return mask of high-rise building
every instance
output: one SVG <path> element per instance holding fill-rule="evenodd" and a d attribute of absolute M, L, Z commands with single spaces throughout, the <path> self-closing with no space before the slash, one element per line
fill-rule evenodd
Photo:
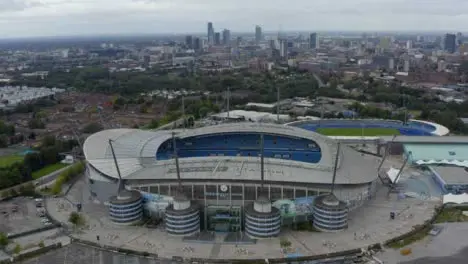
<path fill-rule="evenodd" d="M 450 53 L 454 53 L 456 50 L 456 35 L 454 34 L 446 34 L 444 38 L 444 50 Z"/>
<path fill-rule="evenodd" d="M 193 49 L 197 51 L 201 50 L 203 47 L 203 40 L 197 37 L 196 37 L 193 42 Z"/>
<path fill-rule="evenodd" d="M 279 39 L 280 47 L 280 57 L 286 59 L 288 58 L 288 41 L 285 39 L 281 39 L 280 41 Z"/>
<path fill-rule="evenodd" d="M 274 39 L 270 39 L 269 41 L 269 45 L 270 49 L 277 49 L 276 40 Z"/>
<path fill-rule="evenodd" d="M 412 40 L 407 40 L 406 44 L 406 48 L 407 50 L 411 50 L 413 47 L 413 45 Z"/>
<path fill-rule="evenodd" d="M 209 44 L 213 44 L 214 38 L 214 31 L 213 24 L 212 22 L 208 22 L 208 33 L 207 31 L 208 42 Z"/>
<path fill-rule="evenodd" d="M 463 44 L 463 34 L 460 32 L 458 32 L 456 38 L 456 42 L 457 46 L 461 46 L 459 45 Z"/>
<path fill-rule="evenodd" d="M 219 32 L 215 32 L 214 35 L 214 45 L 220 45 L 221 43 L 221 34 Z"/>
<path fill-rule="evenodd" d="M 319 48 L 319 39 L 317 33 L 312 33 L 310 34 L 309 43 L 309 48 L 311 49 L 315 49 Z"/>
<path fill-rule="evenodd" d="M 231 35 L 230 30 L 226 29 L 224 29 L 223 32 L 223 44 L 226 45 L 230 45 L 231 41 Z"/>
<path fill-rule="evenodd" d="M 257 44 L 263 39 L 262 33 L 262 29 L 261 27 L 257 25 L 255 28 L 255 40 Z"/>
<path fill-rule="evenodd" d="M 185 38 L 185 44 L 187 48 L 192 49 L 193 49 L 193 37 L 191 35 L 187 35 Z"/>

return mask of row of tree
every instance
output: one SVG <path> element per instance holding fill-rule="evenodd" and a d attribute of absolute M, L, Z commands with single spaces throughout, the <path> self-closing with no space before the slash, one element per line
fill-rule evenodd
<path fill-rule="evenodd" d="M 78 146 L 78 142 L 75 140 L 64 140 L 66 141 L 58 140 L 52 136 L 48 136 L 43 139 L 41 146 L 31 152 L 31 153 L 26 154 L 23 161 L 16 162 L 8 166 L 0 168 L 0 189 L 4 189 L 32 180 L 32 172 L 39 170 L 49 165 L 54 164 L 60 161 L 63 155 L 61 153 L 67 152 L 71 151 L 74 147 Z"/>

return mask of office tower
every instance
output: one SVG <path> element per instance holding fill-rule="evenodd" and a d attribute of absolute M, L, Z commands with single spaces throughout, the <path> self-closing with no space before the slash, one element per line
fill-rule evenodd
<path fill-rule="evenodd" d="M 207 31 L 208 42 L 211 46 L 212 45 L 214 40 L 214 31 L 213 24 L 212 22 L 208 22 L 208 33 Z"/>
<path fill-rule="evenodd" d="M 446 34 L 444 38 L 444 50 L 450 53 L 454 53 L 456 50 L 456 35 L 454 34 Z"/>
<path fill-rule="evenodd" d="M 223 32 L 223 44 L 226 45 L 230 45 L 231 41 L 231 35 L 230 30 L 226 29 L 224 29 Z"/>
<path fill-rule="evenodd" d="M 262 29 L 261 27 L 257 25 L 255 28 L 255 40 L 257 44 L 261 41 L 263 37 L 262 34 Z"/>
<path fill-rule="evenodd" d="M 272 39 L 268 41 L 270 42 L 269 43 L 270 49 L 277 49 L 276 42 L 276 40 Z"/>
<path fill-rule="evenodd" d="M 287 59 L 288 55 L 288 41 L 286 39 L 282 39 L 278 42 L 280 42 L 280 57 L 286 59 Z"/>
<path fill-rule="evenodd" d="M 196 37 L 193 42 L 193 49 L 197 51 L 201 50 L 203 47 L 203 40 L 197 37 Z"/>
<path fill-rule="evenodd" d="M 456 42 L 457 46 L 459 46 L 463 44 L 463 36 L 461 32 L 459 32 L 457 33 Z"/>
<path fill-rule="evenodd" d="M 217 33 L 214 33 L 214 45 L 220 45 L 221 43 L 221 34 L 219 32 L 215 32 Z"/>
<path fill-rule="evenodd" d="M 311 49 L 315 49 L 319 48 L 319 41 L 317 33 L 312 33 L 310 34 L 309 43 L 309 48 Z"/>
<path fill-rule="evenodd" d="M 185 37 L 185 44 L 188 49 L 193 49 L 193 37 L 190 35 L 189 35 Z"/>
<path fill-rule="evenodd" d="M 407 40 L 406 44 L 406 48 L 407 50 L 411 50 L 413 48 L 412 41 L 413 40 Z"/>

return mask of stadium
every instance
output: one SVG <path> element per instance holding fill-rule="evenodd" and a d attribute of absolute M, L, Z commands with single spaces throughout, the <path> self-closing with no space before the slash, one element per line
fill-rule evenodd
<path fill-rule="evenodd" d="M 400 121 L 394 120 L 368 119 L 327 119 L 323 120 L 310 120 L 298 121 L 287 124 L 308 130 L 331 136 L 387 136 L 392 135 L 415 136 L 444 136 L 450 133 L 448 129 L 438 124 L 426 121 L 410 119 L 406 124 Z"/>
<path fill-rule="evenodd" d="M 151 216 L 164 219 L 166 231 L 170 234 L 188 236 L 203 231 L 233 232 L 244 231 L 251 237 L 258 238 L 276 236 L 282 226 L 314 219 L 314 227 L 322 231 L 338 231 L 347 227 L 347 213 L 359 207 L 375 193 L 378 162 L 374 158 L 360 153 L 325 136 L 298 127 L 258 123 L 234 123 L 184 130 L 166 131 L 149 131 L 134 129 L 112 129 L 99 132 L 88 137 L 83 147 L 87 165 L 90 188 L 94 197 L 109 204 L 109 219 L 118 224 L 132 224 L 140 220 L 144 211 Z M 332 186 L 334 191 L 330 197 Z"/>

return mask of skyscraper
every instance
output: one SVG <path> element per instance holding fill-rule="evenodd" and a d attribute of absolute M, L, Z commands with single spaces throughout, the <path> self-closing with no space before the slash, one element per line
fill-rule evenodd
<path fill-rule="evenodd" d="M 312 33 L 310 34 L 309 43 L 309 48 L 311 49 L 315 49 L 319 48 L 319 41 L 317 33 Z"/>
<path fill-rule="evenodd" d="M 454 34 L 446 34 L 444 38 L 444 50 L 450 53 L 454 53 L 456 50 L 456 35 Z"/>
<path fill-rule="evenodd" d="M 220 45 L 221 43 L 221 34 L 219 32 L 215 32 L 214 35 L 214 45 Z"/>
<path fill-rule="evenodd" d="M 214 31 L 213 24 L 212 22 L 208 22 L 208 33 L 207 31 L 208 42 L 209 44 L 213 44 L 214 38 Z"/>
<path fill-rule="evenodd" d="M 413 44 L 412 40 L 407 40 L 406 47 L 407 50 L 411 50 L 413 48 Z"/>
<path fill-rule="evenodd" d="M 224 29 L 223 32 L 223 44 L 225 45 L 229 45 L 231 42 L 231 35 L 230 30 L 226 29 Z"/>
<path fill-rule="evenodd" d="M 257 25 L 255 28 L 255 40 L 257 44 L 262 40 L 262 29 L 261 27 Z"/>
<path fill-rule="evenodd" d="M 288 43 L 287 39 L 281 39 L 279 40 L 280 46 L 280 57 L 284 59 L 287 59 L 288 57 Z"/>
<path fill-rule="evenodd" d="M 197 37 L 196 37 L 193 42 L 193 49 L 197 51 L 201 50 L 203 47 L 203 40 Z"/>
<path fill-rule="evenodd" d="M 193 37 L 191 35 L 187 35 L 185 38 L 185 45 L 186 45 L 188 49 L 193 49 Z"/>

